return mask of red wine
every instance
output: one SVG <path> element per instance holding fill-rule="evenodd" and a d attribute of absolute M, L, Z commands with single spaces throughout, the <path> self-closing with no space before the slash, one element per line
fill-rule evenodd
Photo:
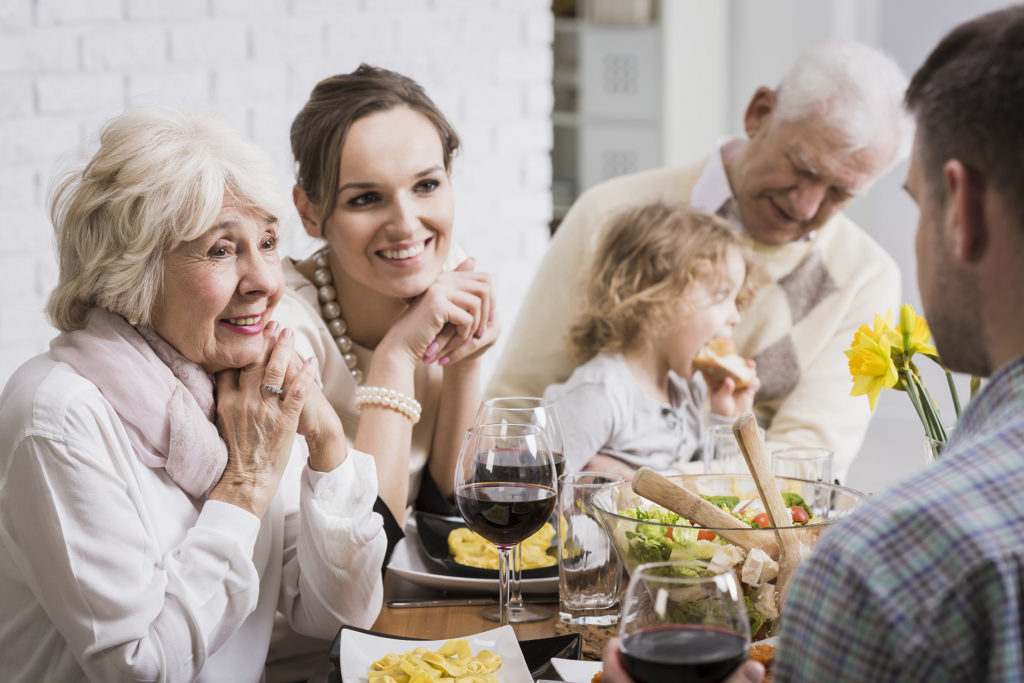
<path fill-rule="evenodd" d="M 723 680 L 748 657 L 747 639 L 733 632 L 706 626 L 688 625 L 684 626 L 666 626 L 642 630 L 625 637 L 620 646 L 624 666 L 631 676 L 640 683 L 684 682 L 689 683 L 715 683 Z"/>
<path fill-rule="evenodd" d="M 563 453 L 555 451 L 552 451 L 551 455 L 553 460 L 555 464 L 556 476 L 560 477 L 564 473 L 565 469 L 565 457 Z"/>
<path fill-rule="evenodd" d="M 549 470 L 546 460 L 527 450 L 507 449 L 498 449 L 476 454 L 474 461 L 477 470 L 476 477 L 477 481 L 498 482 L 515 481 L 525 479 L 520 470 L 524 469 L 535 470 L 526 478 L 532 478 L 536 481 L 538 477 L 546 480 L 549 475 L 545 470 Z M 564 473 L 565 463 L 565 456 L 560 452 L 551 452 L 556 478 Z"/>
<path fill-rule="evenodd" d="M 551 487 L 505 482 L 492 482 L 467 485 L 456 491 L 456 504 L 468 527 L 489 541 L 500 546 L 512 546 L 523 541 L 538 530 L 549 519 L 555 503 L 555 492 Z"/>

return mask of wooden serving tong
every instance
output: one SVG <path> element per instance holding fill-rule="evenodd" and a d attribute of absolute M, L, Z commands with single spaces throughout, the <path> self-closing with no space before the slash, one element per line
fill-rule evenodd
<path fill-rule="evenodd" d="M 777 540 L 770 535 L 754 530 L 745 530 L 737 527 L 740 523 L 733 516 L 687 489 L 679 485 L 648 467 L 642 467 L 635 474 L 631 485 L 634 492 L 658 504 L 703 527 L 712 529 L 723 538 L 748 552 L 754 548 L 759 548 L 773 558 L 779 558 L 779 545 Z"/>
<path fill-rule="evenodd" d="M 800 541 L 793 531 L 780 531 L 778 527 L 792 527 L 792 519 L 790 512 L 783 499 L 770 463 L 766 445 L 760 435 L 755 417 L 752 413 L 748 412 L 737 418 L 733 425 L 733 431 L 745 459 L 779 543 L 779 575 L 776 585 L 780 595 L 784 597 L 788 582 L 800 561 L 802 550 Z"/>

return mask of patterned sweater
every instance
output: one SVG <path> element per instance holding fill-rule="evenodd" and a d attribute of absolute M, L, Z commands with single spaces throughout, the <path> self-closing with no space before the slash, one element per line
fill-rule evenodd
<path fill-rule="evenodd" d="M 826 446 L 835 451 L 835 474 L 842 479 L 861 445 L 870 417 L 867 401 L 849 396 L 851 382 L 843 350 L 849 347 L 857 327 L 898 304 L 900 277 L 896 264 L 883 248 L 845 216 L 838 214 L 808 239 L 780 246 L 756 245 L 756 251 L 773 281 L 759 291 L 734 334 L 739 352 L 757 361 L 762 387 L 755 400 L 755 410 L 771 444 Z M 541 395 L 547 385 L 565 380 L 574 368 L 567 340 L 582 290 L 582 278 L 589 270 L 600 235 L 616 212 L 628 205 L 658 200 L 686 201 L 706 162 L 685 169 L 658 169 L 615 178 L 591 188 L 578 199 L 558 229 L 535 276 L 485 394 L 490 395 Z"/>

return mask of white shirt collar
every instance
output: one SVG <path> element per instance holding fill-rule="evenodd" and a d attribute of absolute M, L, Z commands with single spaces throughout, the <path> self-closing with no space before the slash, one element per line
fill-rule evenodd
<path fill-rule="evenodd" d="M 725 169 L 723 159 L 723 153 L 733 153 L 744 141 L 740 138 L 721 138 L 716 143 L 715 148 L 694 186 L 691 192 L 690 203 L 696 208 L 712 213 L 724 215 L 731 221 L 742 227 L 736 214 L 727 206 L 733 201 L 733 195 Z"/>

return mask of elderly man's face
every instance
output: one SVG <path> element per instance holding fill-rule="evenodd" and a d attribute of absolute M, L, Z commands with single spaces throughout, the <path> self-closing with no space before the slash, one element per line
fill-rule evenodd
<path fill-rule="evenodd" d="M 182 245 L 167 255 L 164 273 L 164 284 L 153 315 L 152 323 L 156 332 L 184 356 L 212 373 L 228 368 L 239 368 L 259 360 L 264 350 L 263 330 L 284 291 L 283 273 L 277 246 L 277 223 L 227 197 L 217 219 L 207 232 L 197 239 Z"/>
<path fill-rule="evenodd" d="M 812 114 L 800 121 L 774 123 L 769 108 L 748 114 L 746 121 L 749 141 L 731 164 L 727 163 L 731 185 L 743 223 L 752 237 L 763 243 L 777 245 L 794 241 L 821 227 L 837 212 L 863 191 L 886 167 L 895 153 L 890 145 L 868 148 L 851 154 L 845 151 L 841 132 L 822 115 Z"/>

